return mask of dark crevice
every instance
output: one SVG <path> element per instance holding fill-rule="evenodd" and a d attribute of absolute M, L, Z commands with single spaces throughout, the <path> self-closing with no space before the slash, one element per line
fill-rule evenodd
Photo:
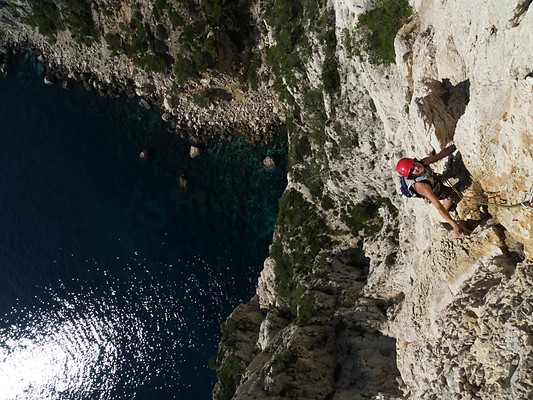
<path fill-rule="evenodd" d="M 466 80 L 454 85 L 447 79 L 443 79 L 442 82 L 437 80 L 428 80 L 425 82 L 430 92 L 426 97 L 416 99 L 416 102 L 421 112 L 425 117 L 426 121 L 435 128 L 435 133 L 441 145 L 444 146 L 453 140 L 457 123 L 459 119 L 464 113 L 469 102 L 470 81 Z"/>
<path fill-rule="evenodd" d="M 396 339 L 385 335 L 373 328 L 367 323 L 360 320 L 361 316 L 354 314 L 346 315 L 342 323 L 342 329 L 336 328 L 337 334 L 335 350 L 336 356 L 336 364 L 334 374 L 336 392 L 350 391 L 362 394 L 362 398 L 372 398 L 380 394 L 386 394 L 391 397 L 396 397 L 402 395 L 398 386 L 398 380 L 401 376 L 397 366 Z"/>
<path fill-rule="evenodd" d="M 507 232 L 506 228 L 500 224 L 496 224 L 495 227 L 497 231 L 500 242 L 500 247 L 502 251 L 503 255 L 502 257 L 512 264 L 515 265 L 524 261 L 525 257 L 524 249 L 522 244 L 513 240 Z"/>
<path fill-rule="evenodd" d="M 509 21 L 509 25 L 511 28 L 518 27 L 524 17 L 530 6 L 533 1 L 533 0 L 523 0 L 517 4 L 517 7 L 515 8 L 513 18 Z"/>

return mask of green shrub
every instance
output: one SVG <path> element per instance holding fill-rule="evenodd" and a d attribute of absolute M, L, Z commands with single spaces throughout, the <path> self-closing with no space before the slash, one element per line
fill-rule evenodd
<path fill-rule="evenodd" d="M 153 50 L 155 54 L 159 55 L 159 57 L 164 58 L 168 57 L 169 50 L 167 42 L 162 40 L 156 39 L 154 42 L 152 50 Z"/>
<path fill-rule="evenodd" d="M 276 41 L 276 44 L 268 48 L 266 52 L 267 61 L 271 66 L 276 77 L 275 88 L 278 93 L 283 93 L 286 97 L 288 93 L 286 86 L 295 87 L 298 83 L 296 71 L 303 71 L 302 57 L 299 53 L 299 48 L 306 48 L 305 43 L 307 39 L 303 25 L 304 21 L 304 6 L 300 0 L 287 1 L 283 0 L 271 0 L 265 6 L 266 10 L 265 15 L 268 24 L 272 27 Z"/>
<path fill-rule="evenodd" d="M 200 107 L 205 108 L 209 107 L 211 104 L 208 93 L 204 90 L 197 91 L 199 92 L 194 93 L 193 98 L 194 103 Z"/>
<path fill-rule="evenodd" d="M 64 29 L 64 25 L 60 17 L 59 9 L 55 4 L 53 0 L 44 0 L 40 1 L 36 0 L 29 0 L 34 14 L 30 18 L 30 22 L 38 27 L 40 33 L 45 36 L 51 38 L 55 33 Z"/>
<path fill-rule="evenodd" d="M 208 59 L 203 52 L 198 49 L 198 50 L 193 52 L 192 57 L 192 62 L 194 70 L 197 72 L 206 70 L 209 66 L 209 61 Z"/>
<path fill-rule="evenodd" d="M 203 45 L 204 54 L 208 55 L 209 62 L 213 62 L 217 60 L 217 50 L 215 40 L 213 36 L 209 36 L 204 40 Z"/>
<path fill-rule="evenodd" d="M 169 19 L 172 26 L 174 28 L 182 27 L 184 24 L 184 20 L 180 13 L 174 10 L 170 10 L 168 14 Z"/>
<path fill-rule="evenodd" d="M 195 76 L 195 71 L 193 65 L 191 61 L 185 58 L 180 57 L 175 61 L 174 68 L 174 73 L 179 84 L 183 84 L 191 77 Z"/>
<path fill-rule="evenodd" d="M 110 51 L 111 51 L 116 54 L 120 52 L 122 47 L 122 43 L 120 35 L 113 33 L 107 33 L 104 38 Z"/>
<path fill-rule="evenodd" d="M 259 77 L 257 72 L 261 66 L 262 62 L 260 54 L 257 52 L 253 52 L 252 56 L 248 65 L 246 74 L 248 82 L 252 90 L 257 90 L 258 88 Z"/>
<path fill-rule="evenodd" d="M 222 366 L 218 372 L 218 380 L 220 384 L 220 400 L 230 400 L 235 393 L 239 379 L 244 369 L 240 365 L 240 359 L 234 356 L 228 356 L 224 361 Z"/>
<path fill-rule="evenodd" d="M 162 25 L 157 23 L 155 31 L 155 35 L 156 39 L 163 40 L 161 41 L 168 39 L 168 34 L 166 28 Z"/>
<path fill-rule="evenodd" d="M 337 42 L 335 29 L 331 27 L 335 23 L 328 20 L 333 18 L 332 14 L 326 13 L 325 15 L 326 23 L 328 27 L 324 38 L 325 58 L 322 73 L 322 78 L 325 91 L 331 96 L 340 91 L 340 76 L 338 70 L 338 59 L 336 53 Z"/>
<path fill-rule="evenodd" d="M 58 0 L 54 2 L 53 0 L 30 0 L 33 14 L 30 18 L 30 22 L 38 26 L 39 32 L 55 41 L 55 34 L 66 29 L 68 27 L 74 37 L 80 42 L 90 45 L 99 35 L 92 17 L 91 3 L 85 0 Z"/>
<path fill-rule="evenodd" d="M 297 307 L 297 311 L 296 316 L 297 314 L 296 325 L 303 326 L 307 324 L 311 318 L 312 314 L 312 307 L 313 303 L 310 297 L 303 294 L 298 300 Z"/>
<path fill-rule="evenodd" d="M 370 63 L 387 65 L 395 62 L 394 39 L 398 31 L 412 13 L 412 9 L 407 0 L 379 0 L 375 8 L 364 13 L 359 16 L 357 27 L 361 35 L 360 46 L 368 54 Z"/>
<path fill-rule="evenodd" d="M 304 134 L 299 137 L 295 137 L 291 142 L 290 151 L 290 162 L 291 166 L 295 164 L 299 164 L 303 162 L 305 158 L 311 155 L 311 149 L 309 139 Z"/>
<path fill-rule="evenodd" d="M 322 77 L 324 88 L 327 93 L 331 95 L 337 93 L 340 89 L 340 76 L 338 70 L 338 62 L 337 57 L 330 57 L 325 60 L 323 67 L 322 73 Z"/>
<path fill-rule="evenodd" d="M 320 253 L 327 250 L 331 244 L 330 230 L 325 220 L 315 210 L 313 205 L 305 200 L 301 193 L 295 190 L 291 189 L 284 193 L 280 199 L 278 219 L 276 225 L 278 234 L 275 238 L 271 247 L 270 257 L 275 261 L 274 271 L 277 278 L 277 293 L 280 298 L 293 305 L 292 310 L 294 314 L 296 304 L 300 301 L 301 293 L 295 292 L 292 286 L 292 280 L 295 274 L 302 271 L 309 271 L 319 266 Z"/>
<path fill-rule="evenodd" d="M 207 26 L 213 29 L 222 29 L 228 34 L 238 51 L 242 51 L 249 38 L 250 32 L 249 26 L 250 16 L 249 6 L 243 6 L 243 3 L 238 0 L 212 0 L 200 2 L 201 10 Z"/>
<path fill-rule="evenodd" d="M 228 321 L 220 325 L 220 330 L 222 335 L 221 342 L 223 342 L 227 345 L 233 345 L 235 342 L 234 334 L 236 331 L 245 329 L 246 326 L 244 322 L 238 321 L 228 320 Z"/>
<path fill-rule="evenodd" d="M 67 11 L 68 19 L 67 24 L 74 35 L 83 43 L 88 45 L 95 41 L 99 34 L 92 18 L 92 12 L 90 2 L 83 0 L 61 0 Z"/>
<path fill-rule="evenodd" d="M 324 210 L 331 210 L 335 208 L 335 204 L 333 200 L 329 196 L 325 195 L 322 199 L 321 201 L 321 205 Z"/>
<path fill-rule="evenodd" d="M 356 38 L 352 35 L 351 35 L 349 30 L 347 28 L 343 28 L 342 35 L 342 41 L 347 54 L 348 58 L 352 58 L 359 55 L 358 48 L 358 44 Z"/>
<path fill-rule="evenodd" d="M 368 197 L 360 203 L 350 206 L 347 210 L 347 214 L 343 217 L 344 221 L 350 229 L 353 235 L 357 235 L 361 230 L 366 235 L 370 236 L 375 234 L 380 231 L 383 225 L 383 220 L 379 215 L 379 209 L 382 207 L 386 207 L 393 217 L 397 216 L 398 211 L 392 204 L 388 198 L 374 198 Z"/>
<path fill-rule="evenodd" d="M 154 5 L 154 10 L 156 10 L 160 13 L 162 13 L 168 8 L 167 1 L 165 0 L 155 0 Z"/>
<path fill-rule="evenodd" d="M 361 230 L 366 235 L 371 235 L 377 233 L 381 227 L 382 221 L 378 214 L 379 204 L 375 199 L 367 198 L 360 203 L 354 205 L 349 208 L 347 217 L 345 218 L 345 222 L 350 229 L 352 234 L 356 237 Z"/>
<path fill-rule="evenodd" d="M 160 72 L 168 69 L 170 65 L 170 61 L 166 59 L 164 55 L 156 54 L 146 54 L 139 58 L 139 65 L 145 69 L 149 71 Z"/>
<path fill-rule="evenodd" d="M 321 148 L 325 143 L 325 128 L 327 117 L 324 107 L 324 98 L 321 90 L 306 90 L 303 94 L 303 108 L 305 112 L 305 121 L 308 128 L 308 133 L 313 142 Z"/>

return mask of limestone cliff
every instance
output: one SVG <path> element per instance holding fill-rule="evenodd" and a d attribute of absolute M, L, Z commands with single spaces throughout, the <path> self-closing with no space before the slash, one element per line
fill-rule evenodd
<path fill-rule="evenodd" d="M 533 397 L 533 285 L 532 199 L 533 178 L 533 54 L 530 49 L 533 33 L 532 1 L 414 1 L 404 5 L 405 17 L 394 41 L 395 56 L 391 62 L 385 49 L 380 55 L 364 40 L 366 28 L 359 17 L 374 9 L 386 14 L 394 2 L 357 0 L 343 1 L 330 0 L 314 8 L 304 1 L 285 13 L 303 18 L 284 22 L 292 31 L 305 30 L 307 39 L 288 42 L 300 58 L 291 75 L 282 78 L 289 91 L 290 157 L 289 186 L 280 203 L 280 216 L 271 252 L 258 283 L 257 297 L 248 306 L 265 316 L 247 324 L 245 339 L 220 344 L 220 380 L 214 398 L 358 399 L 362 398 L 463 399 L 524 399 Z M 465 234 L 457 239 L 432 207 L 421 200 L 399 198 L 394 166 L 400 156 L 422 157 L 453 142 L 459 151 L 448 166 L 461 181 L 464 197 L 453 217 L 465 221 Z M 266 36 L 272 49 L 285 41 L 284 31 L 267 10 L 282 7 L 276 2 L 265 2 Z M 333 61 L 339 73 L 338 90 L 327 90 L 328 69 Z M 231 369 L 225 361 L 241 351 L 245 343 L 253 350 Z M 227 323 L 237 323 L 250 314 L 237 309 Z M 323 25 L 304 18 L 313 13 L 316 21 L 326 21 Z M 520 204 L 512 209 L 500 205 Z"/>

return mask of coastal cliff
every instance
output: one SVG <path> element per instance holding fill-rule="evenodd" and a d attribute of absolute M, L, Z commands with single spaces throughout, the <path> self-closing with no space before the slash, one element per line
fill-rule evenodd
<path fill-rule="evenodd" d="M 222 15 L 193 2 L 97 2 L 90 8 L 92 25 L 81 31 L 84 25 L 40 26 L 28 23 L 36 5 L 11 0 L 2 4 L 1 28 L 3 48 L 33 50 L 57 76 L 84 81 L 88 87 L 109 95 L 127 94 L 140 96 L 148 106 L 158 107 L 171 128 L 194 142 L 214 137 L 243 137 L 254 144 L 266 143 L 282 123 L 287 126 L 289 146 L 288 186 L 282 197 L 273 241 L 252 301 L 237 307 L 223 326 L 217 364 L 218 382 L 212 395 L 217 399 L 287 398 L 294 399 L 396 399 L 403 398 L 526 399 L 533 395 L 533 225 L 533 131 L 533 55 L 530 50 L 533 34 L 532 1 L 402 1 L 328 0 L 323 2 L 262 0 L 252 4 L 236 3 L 247 15 L 226 13 L 223 21 L 212 17 Z M 449 170 L 460 182 L 464 198 L 452 216 L 465 222 L 463 236 L 456 238 L 432 206 L 419 199 L 401 199 L 394 167 L 399 157 L 423 157 L 452 143 L 459 149 L 453 158 L 436 164 L 437 171 Z M 245 28 L 228 29 L 234 20 L 246 20 Z M 202 61 L 191 57 L 201 46 Z M 190 36 L 201 39 L 182 46 Z M 139 27 L 151 35 L 132 32 Z"/>
<path fill-rule="evenodd" d="M 32 1 L 5 1 L 0 4 L 0 48 L 3 52 L 14 51 L 30 52 L 38 56 L 46 70 L 45 83 L 61 82 L 66 88 L 72 80 L 82 82 L 88 90 L 94 90 L 103 95 L 137 97 L 145 108 L 154 108 L 169 125 L 170 131 L 194 143 L 203 144 L 214 138 L 230 139 L 241 138 L 253 144 L 262 145 L 269 143 L 278 133 L 284 121 L 283 105 L 272 90 L 262 83 L 266 67 L 262 67 L 252 26 L 251 5 L 234 1 L 226 2 L 222 9 L 222 2 L 198 3 L 191 1 L 108 1 L 62 0 L 41 2 Z"/>

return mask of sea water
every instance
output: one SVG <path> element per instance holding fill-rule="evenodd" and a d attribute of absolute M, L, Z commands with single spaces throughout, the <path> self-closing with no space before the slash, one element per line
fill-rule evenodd
<path fill-rule="evenodd" d="M 187 144 L 170 134 L 155 112 L 143 110 L 135 99 L 109 99 L 76 85 L 69 90 L 42 84 L 42 67 L 29 56 L 11 59 L 7 76 L 0 78 L 0 399 L 209 399 L 216 379 L 214 371 L 208 367 L 208 359 L 215 356 L 221 325 L 235 306 L 250 299 L 270 243 L 277 212 L 277 201 L 285 185 L 285 146 L 281 143 L 269 148 L 254 148 L 242 142 L 214 143 L 198 158 L 190 159 Z M 268 154 L 278 163 L 274 171 L 263 167 L 261 161 Z M 179 177 L 187 179 L 188 190 L 180 190 Z M 140 160 L 140 151 L 148 152 L 148 160 Z"/>

